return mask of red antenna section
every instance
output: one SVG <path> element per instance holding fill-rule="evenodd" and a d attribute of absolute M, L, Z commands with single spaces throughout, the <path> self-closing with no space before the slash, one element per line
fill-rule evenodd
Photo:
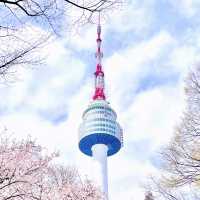
<path fill-rule="evenodd" d="M 100 14 L 99 12 L 99 17 L 97 29 L 97 38 L 96 43 L 97 41 L 97 51 L 95 55 L 95 56 L 97 60 L 96 70 L 94 74 L 95 76 L 95 93 L 93 97 L 93 100 L 105 100 L 106 98 L 104 92 L 104 73 L 102 69 L 101 61 L 103 56 L 103 53 L 101 51 L 101 41 L 102 43 L 101 36 L 101 31 L 100 18 Z"/>

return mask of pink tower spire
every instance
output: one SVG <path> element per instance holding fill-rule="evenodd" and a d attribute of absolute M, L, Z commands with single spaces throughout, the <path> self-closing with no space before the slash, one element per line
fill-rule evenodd
<path fill-rule="evenodd" d="M 105 100 L 106 98 L 104 92 L 104 73 L 102 69 L 101 60 L 103 56 L 103 53 L 101 51 L 101 41 L 102 43 L 101 37 L 101 33 L 100 16 L 100 11 L 99 14 L 97 30 L 97 40 L 96 38 L 97 46 L 97 51 L 95 55 L 96 59 L 97 59 L 96 70 L 94 74 L 95 76 L 95 93 L 93 97 L 93 100 Z"/>

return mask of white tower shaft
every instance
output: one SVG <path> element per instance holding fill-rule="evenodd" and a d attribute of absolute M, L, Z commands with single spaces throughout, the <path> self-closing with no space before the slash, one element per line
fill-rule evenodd
<path fill-rule="evenodd" d="M 104 144 L 97 144 L 92 147 L 92 154 L 94 159 L 95 169 L 94 168 L 95 178 L 97 183 L 100 187 L 106 198 L 106 200 L 108 200 L 108 183 L 107 166 L 107 155 L 108 147 Z"/>

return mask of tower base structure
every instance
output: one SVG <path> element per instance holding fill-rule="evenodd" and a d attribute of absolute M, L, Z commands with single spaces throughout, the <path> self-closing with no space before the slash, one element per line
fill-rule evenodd
<path fill-rule="evenodd" d="M 101 188 L 103 193 L 105 196 L 106 200 L 108 200 L 108 186 L 107 163 L 107 157 L 108 147 L 104 144 L 97 144 L 92 147 L 92 154 L 94 161 L 94 178 L 97 184 Z"/>

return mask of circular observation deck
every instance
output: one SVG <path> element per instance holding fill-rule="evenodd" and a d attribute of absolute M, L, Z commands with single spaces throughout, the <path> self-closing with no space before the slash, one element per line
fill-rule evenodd
<path fill-rule="evenodd" d="M 119 124 L 116 120 L 117 116 L 115 112 L 109 105 L 107 101 L 103 100 L 94 100 L 88 107 L 84 112 L 82 117 L 83 121 L 80 126 L 79 131 L 79 147 L 81 151 L 85 154 L 89 156 L 92 156 L 92 151 L 91 149 L 93 145 L 98 144 L 103 144 L 107 145 L 108 149 L 107 155 L 110 156 L 118 152 L 122 146 L 123 142 L 123 135 L 122 130 Z"/>

